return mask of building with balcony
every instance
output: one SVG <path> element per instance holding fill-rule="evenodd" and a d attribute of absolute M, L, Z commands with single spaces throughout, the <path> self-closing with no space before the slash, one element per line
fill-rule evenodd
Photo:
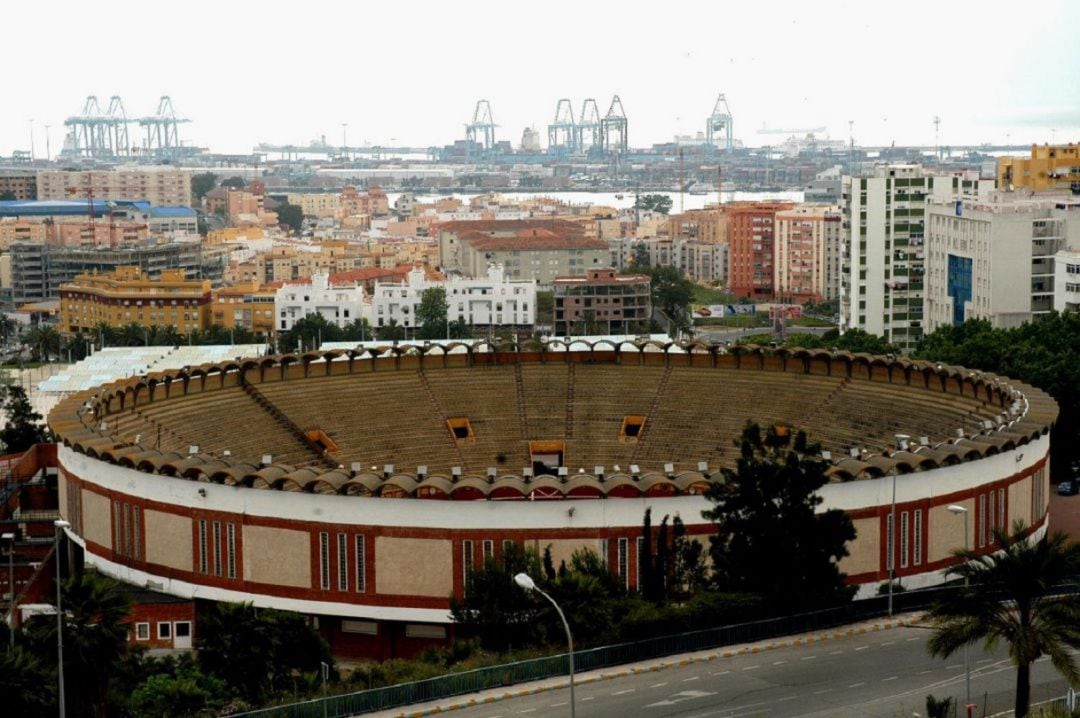
<path fill-rule="evenodd" d="M 475 327 L 519 329 L 531 329 L 536 321 L 536 282 L 531 280 L 507 280 L 502 266 L 491 265 L 485 278 L 474 278 L 455 277 L 447 280 L 429 279 L 423 267 L 416 267 L 409 272 L 405 281 L 398 283 L 377 283 L 372 297 L 372 322 L 375 327 L 383 327 L 393 322 L 406 328 L 417 327 L 416 312 L 427 289 L 440 287 L 445 289 L 449 321 L 463 321 Z"/>
<path fill-rule="evenodd" d="M 36 172 L 32 170 L 7 170 L 0 170 L 0 199 L 23 200 L 37 200 L 37 183 Z"/>
<path fill-rule="evenodd" d="M 555 334 L 563 336 L 574 334 L 600 334 L 609 335 L 641 333 L 648 330 L 651 314 L 651 279 L 643 275 L 623 275 L 610 268 L 601 268 L 588 271 L 583 275 L 556 277 L 554 282 L 555 319 L 554 324 Z"/>
<path fill-rule="evenodd" d="M 363 316 L 365 294 L 363 288 L 357 285 L 333 285 L 326 273 L 311 275 L 311 283 L 287 284 L 277 289 L 275 293 L 274 304 L 277 331 L 288 331 L 300 320 L 310 315 L 319 314 L 329 323 L 339 327 L 344 327 Z"/>
<path fill-rule="evenodd" d="M 207 280 L 188 280 L 182 270 L 165 270 L 158 279 L 151 279 L 137 267 L 118 267 L 112 274 L 83 273 L 60 288 L 60 332 L 67 334 L 93 331 L 100 323 L 116 327 L 135 324 L 145 327 L 158 326 L 172 326 L 182 335 L 209 328 L 210 323 L 211 283 Z"/>
<path fill-rule="evenodd" d="M 276 289 L 261 286 L 254 280 L 219 289 L 214 293 L 211 309 L 211 323 L 228 329 L 243 328 L 269 336 L 275 332 L 275 307 Z"/>
<path fill-rule="evenodd" d="M 775 232 L 775 221 L 777 213 L 792 209 L 795 205 L 789 202 L 733 202 L 723 206 L 728 219 L 729 291 L 736 296 L 757 299 L 770 299 L 774 296 Z"/>
<path fill-rule="evenodd" d="M 143 200 L 159 206 L 192 206 L 191 171 L 168 166 L 152 167 L 140 166 L 136 167 L 122 167 L 110 170 L 42 170 L 37 175 L 37 200 L 99 199 L 104 200 Z"/>
<path fill-rule="evenodd" d="M 1000 157 L 997 162 L 997 187 L 1004 190 L 1012 190 L 1024 188 L 1036 191 L 1053 190 L 1062 190 L 1080 194 L 1080 144 L 1070 143 L 1066 145 L 1032 145 L 1030 158 Z"/>
<path fill-rule="evenodd" d="M 773 294 L 784 301 L 800 303 L 839 299 L 840 276 L 843 235 L 842 215 L 838 207 L 823 205 L 800 205 L 791 209 L 775 213 L 775 237 Z"/>

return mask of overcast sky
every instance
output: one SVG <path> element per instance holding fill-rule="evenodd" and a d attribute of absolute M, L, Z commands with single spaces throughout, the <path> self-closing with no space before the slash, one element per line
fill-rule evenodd
<path fill-rule="evenodd" d="M 129 116 L 151 115 L 163 93 L 193 122 L 180 130 L 183 141 L 225 152 L 249 152 L 257 142 L 306 143 L 323 135 L 336 146 L 347 121 L 349 144 L 442 145 L 462 136 L 477 99 L 490 100 L 499 138 L 519 144 L 524 127 L 536 126 L 545 141 L 558 98 L 571 97 L 576 115 L 584 98 L 593 97 L 605 113 L 613 94 L 620 94 L 628 117 L 630 144 L 643 147 L 702 130 L 719 92 L 727 94 L 737 138 L 753 147 L 783 138 L 757 133 L 762 128 L 827 127 L 831 138 L 846 140 L 851 119 L 857 143 L 933 144 L 933 116 L 941 116 L 941 143 L 1080 141 L 1080 2 L 1041 0 L 1020 2 L 878 1 L 836 2 L 562 2 L 429 2 L 423 1 L 266 3 L 217 1 L 76 3 L 64 2 L 11 2 L 3 7 L 4 94 L 0 102 L 0 157 L 28 147 L 33 124 L 36 154 L 44 154 L 47 123 L 54 156 L 63 141 L 63 118 L 78 113 L 87 95 L 121 95 Z"/>

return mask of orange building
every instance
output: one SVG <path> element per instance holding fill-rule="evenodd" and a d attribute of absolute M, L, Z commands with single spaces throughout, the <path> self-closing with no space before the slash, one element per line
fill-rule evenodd
<path fill-rule="evenodd" d="M 1074 190 L 1080 187 L 1080 144 L 1070 143 L 1066 145 L 1032 145 L 1031 158 L 1003 157 L 998 158 L 997 171 L 997 188 L 1004 190 L 1027 188 L 1035 191 L 1056 190 Z"/>
<path fill-rule="evenodd" d="M 240 327 L 268 335 L 273 334 L 274 328 L 274 307 L 275 289 L 267 287 L 261 287 L 258 281 L 248 281 L 220 289 L 215 292 L 211 306 L 211 314 L 212 324 L 231 329 Z"/>
<path fill-rule="evenodd" d="M 117 268 L 113 274 L 86 273 L 77 276 L 73 282 L 60 286 L 60 332 L 73 333 L 88 331 L 102 323 L 117 327 L 132 324 L 143 326 L 173 326 L 181 335 L 210 327 L 211 282 L 207 280 L 187 280 L 183 269 L 163 270 L 159 280 L 150 280 L 138 267 L 126 266 Z"/>
<path fill-rule="evenodd" d="M 346 186 L 340 196 L 340 208 L 343 216 L 358 215 L 381 216 L 389 214 L 389 202 L 386 193 L 378 186 L 371 186 L 366 194 L 361 194 L 354 186 Z"/>
<path fill-rule="evenodd" d="M 729 292 L 739 297 L 766 299 L 773 297 L 774 267 L 774 230 L 776 213 L 794 208 L 794 202 L 734 202 L 723 206 L 728 219 L 729 255 Z"/>

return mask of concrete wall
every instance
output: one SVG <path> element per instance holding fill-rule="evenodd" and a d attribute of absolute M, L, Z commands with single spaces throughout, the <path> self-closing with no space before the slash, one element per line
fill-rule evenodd
<path fill-rule="evenodd" d="M 145 553 L 147 562 L 180 570 L 191 571 L 193 567 L 192 521 L 186 517 L 154 510 L 144 510 L 145 538 Z"/>
<path fill-rule="evenodd" d="M 376 565 L 386 567 L 397 566 L 404 570 L 384 570 L 376 572 L 376 593 L 397 595 L 447 597 L 453 590 L 453 543 L 447 540 L 380 537 L 376 537 L 375 546 Z"/>
<path fill-rule="evenodd" d="M 305 531 L 248 525 L 243 527 L 243 578 L 248 581 L 304 588 L 310 588 L 312 584 L 310 534 Z"/>

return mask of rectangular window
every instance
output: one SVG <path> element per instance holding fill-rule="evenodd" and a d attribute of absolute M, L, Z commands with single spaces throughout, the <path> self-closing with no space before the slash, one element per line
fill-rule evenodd
<path fill-rule="evenodd" d="M 488 559 L 493 558 L 493 540 L 484 540 L 482 544 L 483 558 L 484 562 L 486 563 Z"/>
<path fill-rule="evenodd" d="M 329 551 L 329 536 L 327 532 L 322 532 L 319 534 L 320 540 L 320 587 L 324 590 L 330 590 L 330 568 L 329 564 L 330 560 Z"/>
<path fill-rule="evenodd" d="M 463 553 L 463 590 L 467 593 L 471 584 L 472 573 L 474 568 L 474 546 L 472 540 L 464 540 L 462 545 Z"/>
<path fill-rule="evenodd" d="M 140 509 L 137 505 L 132 508 L 133 514 L 132 526 L 133 536 L 133 559 L 142 560 L 141 541 L 140 514 Z"/>
<path fill-rule="evenodd" d="M 136 641 L 146 641 L 150 640 L 150 624 L 147 622 L 136 623 Z"/>
<path fill-rule="evenodd" d="M 227 534 L 227 551 L 226 555 L 227 567 L 226 573 L 228 578 L 233 579 L 237 578 L 236 553 L 236 531 L 234 522 L 226 524 Z"/>
<path fill-rule="evenodd" d="M 215 576 L 222 576 L 223 572 L 223 566 L 221 548 L 222 537 L 221 522 L 215 520 L 213 523 L 213 571 Z"/>
<path fill-rule="evenodd" d="M 113 507 L 114 525 L 114 549 L 117 553 L 122 555 L 123 526 L 122 521 L 122 511 L 120 501 L 114 501 Z"/>
<path fill-rule="evenodd" d="M 995 501 L 995 492 L 990 489 L 988 496 L 988 516 L 987 539 L 988 543 L 993 544 L 993 529 L 997 528 L 996 520 Z"/>
<path fill-rule="evenodd" d="M 642 569 L 644 558 L 643 554 L 644 550 L 644 537 L 637 537 L 636 542 L 636 561 L 635 584 L 636 589 L 640 592 L 643 588 L 642 583 Z"/>
<path fill-rule="evenodd" d="M 895 551 L 894 544 L 894 516 L 891 511 L 886 518 L 886 529 L 887 533 L 886 542 L 886 571 L 892 571 L 894 567 L 894 555 Z"/>
<path fill-rule="evenodd" d="M 987 503 L 985 494 L 979 494 L 979 510 L 978 519 L 980 528 L 978 545 L 981 549 L 986 546 L 987 526 L 986 522 L 987 516 Z"/>
<path fill-rule="evenodd" d="M 998 524 L 1002 529 L 1006 528 L 1006 515 L 1005 488 L 998 488 Z"/>
<path fill-rule="evenodd" d="M 358 534 L 355 538 L 355 584 L 357 593 L 362 593 L 366 591 L 365 552 L 365 537 Z"/>
<path fill-rule="evenodd" d="M 609 542 L 606 538 L 600 540 L 600 553 L 599 558 L 604 566 L 609 566 Z"/>
<path fill-rule="evenodd" d="M 206 520 L 200 520 L 198 525 L 199 553 L 199 572 L 204 575 L 208 573 L 208 555 L 207 524 Z"/>
<path fill-rule="evenodd" d="M 618 554 L 617 561 L 617 573 L 623 583 L 624 588 L 628 588 L 628 538 L 619 537 L 617 547 Z"/>
<path fill-rule="evenodd" d="M 130 504 L 124 502 L 123 507 L 123 555 L 129 559 L 133 554 L 132 549 L 131 509 Z"/>
<path fill-rule="evenodd" d="M 922 564 L 922 553 L 921 549 L 922 539 L 922 510 L 918 509 L 914 511 L 913 542 L 913 564 L 917 566 Z"/>
<path fill-rule="evenodd" d="M 503 560 L 505 561 L 507 556 L 513 552 L 514 541 L 509 539 L 505 539 L 502 543 Z"/>
<path fill-rule="evenodd" d="M 157 637 L 162 640 L 171 639 L 172 635 L 172 624 L 169 622 L 157 622 Z"/>
<path fill-rule="evenodd" d="M 900 514 L 900 568 L 907 568 L 909 563 L 909 512 L 905 511 Z"/>
<path fill-rule="evenodd" d="M 340 591 L 348 591 L 348 546 L 347 535 L 344 533 L 338 533 L 338 587 Z"/>

